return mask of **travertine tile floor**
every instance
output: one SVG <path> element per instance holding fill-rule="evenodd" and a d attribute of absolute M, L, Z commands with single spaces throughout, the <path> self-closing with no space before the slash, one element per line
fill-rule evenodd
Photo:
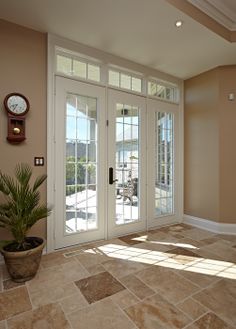
<path fill-rule="evenodd" d="M 72 248 L 43 256 L 40 270 L 34 279 L 22 285 L 17 285 L 10 280 L 4 266 L 1 267 L 0 282 L 0 329 L 50 329 L 77 329 L 169 329 L 173 328 L 204 329 L 225 329 L 236 328 L 236 236 L 218 235 L 182 224 L 178 224 L 150 231 L 115 239 Z"/>

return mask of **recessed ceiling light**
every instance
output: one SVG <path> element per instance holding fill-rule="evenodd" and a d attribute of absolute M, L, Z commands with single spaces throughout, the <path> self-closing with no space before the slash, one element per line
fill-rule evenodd
<path fill-rule="evenodd" d="M 183 21 L 179 20 L 175 22 L 175 26 L 178 28 L 182 26 L 183 25 Z"/>

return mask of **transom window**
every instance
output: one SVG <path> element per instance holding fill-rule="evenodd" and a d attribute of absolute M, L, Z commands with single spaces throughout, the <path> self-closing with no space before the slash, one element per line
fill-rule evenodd
<path fill-rule="evenodd" d="M 112 86 L 129 90 L 140 93 L 142 92 L 142 79 L 132 75 L 123 73 L 118 71 L 113 70 L 109 70 L 108 83 Z"/>
<path fill-rule="evenodd" d="M 158 82 L 154 82 L 150 81 L 148 83 L 148 95 L 153 96 L 155 96 L 161 99 L 164 99 L 169 101 L 176 102 L 177 100 L 177 88 L 173 86 L 167 86 Z"/>
<path fill-rule="evenodd" d="M 112 68 L 101 63 L 97 63 L 95 59 L 86 58 L 80 57 L 75 54 L 69 54 L 58 48 L 56 55 L 56 73 L 81 79 L 103 84 L 107 81 L 109 86 L 115 87 L 144 95 L 148 95 L 160 99 L 175 103 L 178 103 L 179 99 L 179 90 L 178 86 L 173 84 L 170 82 L 159 81 L 154 78 L 146 79 L 141 73 L 137 72 L 137 74 L 117 68 Z"/>
<path fill-rule="evenodd" d="M 84 79 L 100 82 L 101 78 L 100 77 L 100 66 L 95 64 L 88 63 L 88 62 L 77 59 L 59 54 L 57 54 L 57 65 L 56 63 L 57 72 L 61 73 L 65 75 L 73 76 Z"/>

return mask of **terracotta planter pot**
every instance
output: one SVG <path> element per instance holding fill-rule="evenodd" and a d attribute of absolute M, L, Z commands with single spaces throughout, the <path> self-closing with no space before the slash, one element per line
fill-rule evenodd
<path fill-rule="evenodd" d="M 4 250 L 4 247 L 1 251 L 2 255 L 3 254 L 8 271 L 13 281 L 18 282 L 22 282 L 27 281 L 33 278 L 36 274 L 39 267 L 40 262 L 43 249 L 45 245 L 45 240 L 41 238 L 35 237 L 31 237 L 27 239 L 32 239 L 37 240 L 41 244 L 35 248 L 26 251 L 22 251 L 14 252 Z"/>

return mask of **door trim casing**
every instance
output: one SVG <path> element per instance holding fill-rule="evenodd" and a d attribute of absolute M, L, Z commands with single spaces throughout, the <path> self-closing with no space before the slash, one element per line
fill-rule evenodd
<path fill-rule="evenodd" d="M 47 43 L 47 162 L 47 203 L 53 206 L 55 203 L 55 179 L 54 175 L 55 161 L 55 131 L 54 127 L 55 121 L 55 77 L 56 73 L 55 66 L 55 51 L 56 47 L 60 47 L 76 53 L 84 54 L 86 56 L 96 58 L 102 62 L 102 71 L 106 72 L 108 63 L 116 65 L 125 69 L 142 73 L 144 77 L 155 77 L 161 80 L 169 82 L 178 85 L 179 91 L 179 145 L 179 184 L 178 188 L 179 198 L 179 212 L 181 215 L 179 219 L 181 223 L 183 216 L 183 198 L 184 186 L 183 182 L 184 164 L 184 157 L 183 153 L 184 147 L 184 133 L 183 129 L 184 125 L 184 115 L 183 92 L 184 85 L 182 80 L 159 71 L 134 63 L 130 61 L 102 51 L 100 51 L 55 35 L 48 34 Z M 47 225 L 46 229 L 47 235 L 47 245 L 46 247 L 47 253 L 55 251 L 55 212 L 54 209 L 47 219 Z M 106 92 L 107 93 L 108 89 L 116 89 L 108 86 L 107 82 L 104 79 Z M 147 95 L 139 95 L 147 100 L 153 98 Z M 160 222 L 158 222 L 156 227 L 161 226 Z"/>

